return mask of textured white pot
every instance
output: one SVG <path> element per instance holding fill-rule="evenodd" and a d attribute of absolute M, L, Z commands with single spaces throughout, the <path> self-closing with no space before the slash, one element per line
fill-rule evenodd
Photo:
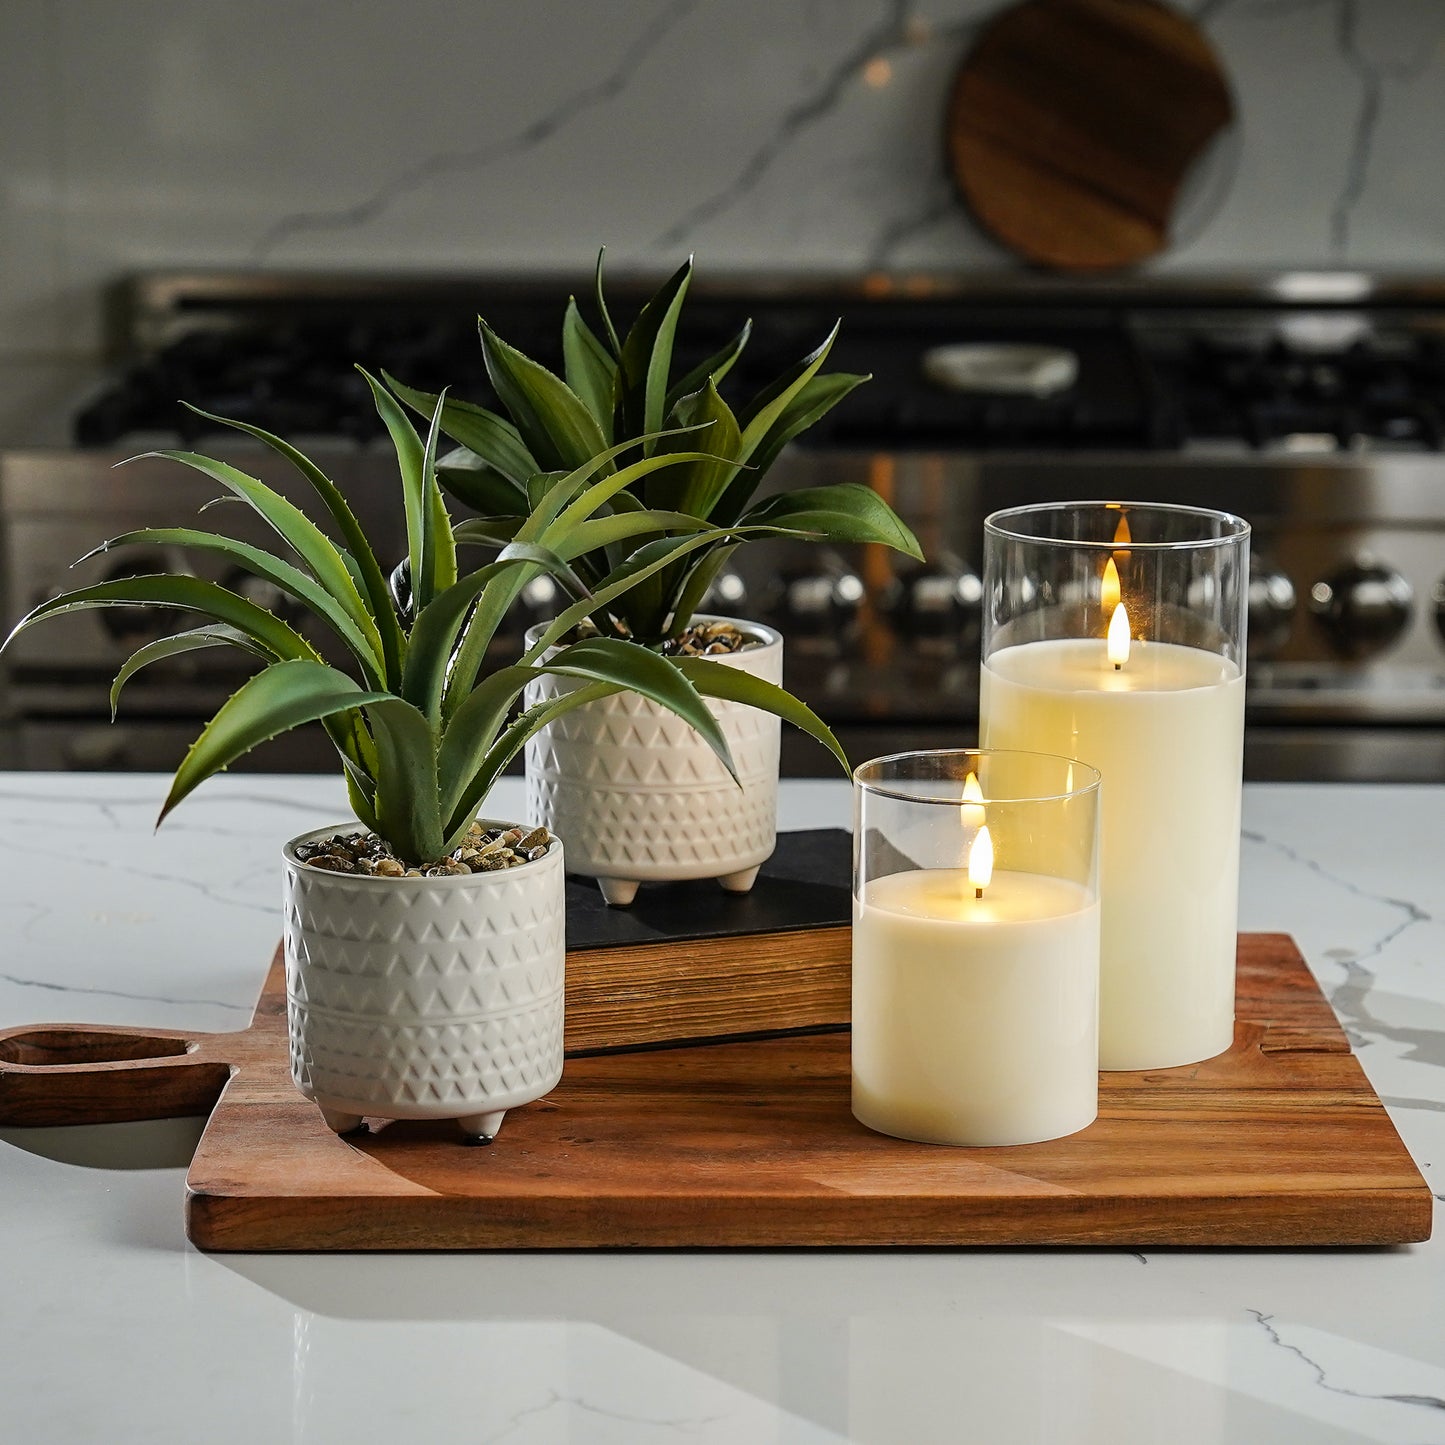
<path fill-rule="evenodd" d="M 467 1136 L 486 1142 L 496 1134 L 506 1111 L 541 1097 L 558 1084 L 563 1064 L 564 954 L 564 864 L 560 841 L 542 859 L 497 872 L 434 878 L 383 878 L 332 873 L 300 864 L 294 849 L 303 843 L 360 828 L 354 823 L 304 834 L 285 845 L 284 944 L 292 1078 L 303 1093 L 317 1102 L 328 1125 L 339 1134 L 357 1128 L 364 1116 L 392 1119 L 456 1119 Z"/>
<path fill-rule="evenodd" d="M 570 870 L 597 878 L 609 904 L 630 904 L 640 882 L 716 877 L 728 890 L 746 892 L 775 846 L 780 724 L 778 717 L 740 703 L 708 700 L 731 749 L 741 785 L 733 781 L 703 739 L 676 715 L 633 692 L 624 692 L 568 712 L 526 743 L 528 821 L 544 825 L 565 840 Z M 734 623 L 761 644 L 713 659 L 780 685 L 784 642 L 778 632 L 754 622 Z M 525 701 L 530 705 L 585 685 L 571 679 L 547 676 L 528 684 Z M 700 616 L 699 621 L 732 620 Z"/>

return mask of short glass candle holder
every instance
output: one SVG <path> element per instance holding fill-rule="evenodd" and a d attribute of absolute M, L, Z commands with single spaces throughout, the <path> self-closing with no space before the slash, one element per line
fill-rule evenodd
<path fill-rule="evenodd" d="M 980 727 L 984 747 L 1067 752 L 1102 772 L 1100 1065 L 1107 1070 L 1139 1070 L 1185 1065 L 1218 1055 L 1233 1041 L 1249 525 L 1230 513 L 1150 504 L 1087 502 L 1024 507 L 995 513 L 985 521 L 985 595 Z"/>
<path fill-rule="evenodd" d="M 855 866 L 852 959 L 852 1112 L 861 1123 L 886 1135 L 932 1143 L 979 1146 L 1028 1145 L 1085 1129 L 1097 1115 L 1098 881 L 1099 773 L 1067 758 L 1019 752 L 958 750 L 904 753 L 867 762 L 855 771 Z"/>

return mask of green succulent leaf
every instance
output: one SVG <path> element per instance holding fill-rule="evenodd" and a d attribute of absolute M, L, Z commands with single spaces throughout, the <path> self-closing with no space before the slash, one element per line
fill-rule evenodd
<path fill-rule="evenodd" d="M 703 696 L 746 704 L 773 714 L 804 731 L 827 747 L 847 773 L 851 770 L 847 757 L 833 733 L 813 711 L 779 686 L 729 665 L 703 658 L 676 658 L 673 663 Z"/>
<path fill-rule="evenodd" d="M 563 544 L 575 526 L 596 514 L 602 506 L 643 478 L 661 470 L 682 466 L 692 462 L 712 460 L 710 453 L 684 451 L 647 457 L 588 486 L 572 501 L 538 537 L 555 548 Z M 530 529 L 525 527 L 518 537 L 525 536 Z"/>
<path fill-rule="evenodd" d="M 675 583 L 676 591 L 667 606 L 668 636 L 675 637 L 681 635 L 690 624 L 705 595 L 736 550 L 738 542 L 724 542 L 692 559 L 689 565 L 679 570 Z"/>
<path fill-rule="evenodd" d="M 433 721 L 440 717 L 441 702 L 456 639 L 473 606 L 495 580 L 521 576 L 523 584 L 544 568 L 533 564 L 536 558 L 511 557 L 497 559 L 465 576 L 433 600 L 415 617 L 400 694 Z"/>
<path fill-rule="evenodd" d="M 192 453 L 160 450 L 146 455 L 174 460 L 211 478 L 252 507 L 297 555 L 316 580 L 342 607 L 362 631 L 377 633 L 377 620 L 373 617 L 341 552 L 326 534 L 296 505 L 263 483 L 229 464 Z"/>
<path fill-rule="evenodd" d="M 650 699 L 682 719 L 703 738 L 735 781 L 736 767 L 718 721 L 709 710 L 685 673 L 680 672 L 672 661 L 637 643 L 601 637 L 576 642 L 555 654 L 536 670 L 543 672 L 615 684 Z"/>
<path fill-rule="evenodd" d="M 576 707 L 613 695 L 623 689 L 610 684 L 594 683 L 574 692 L 537 704 L 521 713 L 500 735 L 485 756 L 449 817 L 447 824 L 450 835 L 455 838 L 464 830 L 497 779 L 530 737 L 547 725 L 554 717 L 562 715 Z"/>
<path fill-rule="evenodd" d="M 453 529 L 454 540 L 461 545 L 480 545 L 502 547 L 512 540 L 525 519 L 521 516 L 510 515 L 506 516 L 486 516 L 468 519 L 456 525 Z"/>
<path fill-rule="evenodd" d="M 310 644 L 280 619 L 241 596 L 207 580 L 167 573 L 119 578 L 64 593 L 37 606 L 14 627 L 5 645 L 23 630 L 46 617 L 99 608 L 121 606 L 155 606 L 202 613 L 217 622 L 230 624 L 272 655 L 284 659 L 320 659 Z"/>
<path fill-rule="evenodd" d="M 382 375 L 388 387 L 420 416 L 430 422 L 436 413 L 438 404 L 442 403 L 441 430 L 485 465 L 515 485 L 522 486 L 539 467 L 513 423 L 483 407 L 448 396 L 428 393 L 407 386 L 383 370 Z M 460 465 L 449 457 L 444 464 L 450 469 Z"/>
<path fill-rule="evenodd" d="M 483 458 L 464 447 L 458 447 L 438 459 L 437 468 L 438 481 L 442 488 L 466 506 L 484 515 L 525 514 L 527 509 L 525 485 L 520 485 L 502 474 Z"/>
<path fill-rule="evenodd" d="M 83 562 L 117 547 L 132 545 L 171 546 L 188 550 L 210 552 L 220 556 L 235 567 L 268 582 L 306 605 L 344 641 L 374 686 L 386 686 L 385 661 L 381 636 L 373 622 L 363 631 L 334 597 L 302 570 L 264 550 L 225 536 L 184 528 L 146 528 L 122 534 L 103 543 L 80 559 Z"/>
<path fill-rule="evenodd" d="M 558 544 L 557 555 L 568 560 L 626 541 L 652 537 L 672 531 L 696 532 L 710 530 L 710 524 L 684 512 L 641 509 L 618 514 L 588 519 L 577 524 L 564 541 Z"/>
<path fill-rule="evenodd" d="M 434 596 L 455 582 L 455 556 L 450 525 L 435 476 L 435 454 L 439 414 L 445 398 L 440 397 L 425 444 L 398 402 L 376 378 L 358 365 L 357 369 L 370 386 L 377 411 L 392 439 L 401 476 L 413 605 L 420 612 Z"/>
<path fill-rule="evenodd" d="M 594 297 L 599 314 L 602 319 L 607 342 L 613 358 L 621 358 L 622 344 L 606 303 L 603 276 L 606 246 L 599 248 L 594 274 Z"/>
<path fill-rule="evenodd" d="M 535 513 L 544 503 L 551 492 L 561 484 L 565 482 L 571 474 L 560 471 L 535 473 L 528 481 L 526 491 L 528 513 Z"/>
<path fill-rule="evenodd" d="M 378 833 L 388 841 L 401 860 L 413 865 L 433 862 L 446 851 L 437 774 L 438 736 L 433 726 L 413 704 L 392 695 L 366 702 L 366 714 L 371 723 L 377 753 L 375 807 Z"/>
<path fill-rule="evenodd" d="M 738 470 L 742 445 L 742 436 L 734 413 L 720 395 L 713 381 L 708 380 L 702 389 L 682 398 L 670 415 L 680 426 L 704 428 L 708 458 L 650 478 L 646 490 L 647 505 L 683 511 L 702 518 L 709 518 L 717 502 Z M 662 444 L 667 451 L 681 450 L 670 438 Z"/>
<path fill-rule="evenodd" d="M 223 704 L 188 751 L 176 773 L 158 819 L 158 824 L 199 784 L 263 742 L 300 725 L 356 709 L 363 704 L 387 702 L 388 693 L 363 691 L 351 677 L 315 659 L 290 659 L 273 664 L 250 678 Z"/>
<path fill-rule="evenodd" d="M 547 624 L 522 661 L 533 662 L 581 621 L 634 589 L 638 582 L 652 576 L 674 562 L 702 548 L 717 546 L 716 534 L 710 532 L 683 538 L 662 538 L 642 545 L 617 569 L 609 576 L 605 584 L 595 589 L 591 598 L 571 605 Z"/>
<path fill-rule="evenodd" d="M 741 417 L 749 451 L 756 446 L 791 400 L 812 376 L 817 374 L 828 355 L 841 327 L 841 320 L 836 322 L 819 346 L 784 372 L 754 397 L 743 410 Z"/>
<path fill-rule="evenodd" d="M 665 409 L 669 414 L 682 398 L 702 389 L 709 380 L 719 386 L 731 370 L 750 339 L 753 323 L 749 318 L 735 337 L 724 347 L 694 368 L 670 388 L 666 400 Z"/>
<path fill-rule="evenodd" d="M 691 256 L 644 306 L 622 346 L 618 384 L 623 424 L 630 433 L 655 433 L 663 427 L 676 327 L 692 274 Z M 650 456 L 655 444 L 647 443 L 643 451 Z"/>
<path fill-rule="evenodd" d="M 756 481 L 761 479 L 786 445 L 817 422 L 856 388 L 871 379 L 871 375 L 844 373 L 813 374 L 788 401 L 748 456 Z"/>
<path fill-rule="evenodd" d="M 608 500 L 619 495 L 628 484 L 658 466 L 674 464 L 671 458 L 647 459 L 596 484 L 567 508 L 567 502 L 616 456 L 639 443 L 634 439 L 605 450 L 550 486 L 515 534 L 515 542 L 544 545 L 559 555 L 574 527 L 597 511 Z M 483 597 L 468 624 L 451 669 L 444 706 L 445 716 L 451 716 L 476 681 L 488 648 L 508 608 L 526 585 L 541 569 L 535 566 L 524 573 L 515 573 Z"/>
<path fill-rule="evenodd" d="M 469 791 L 484 760 L 506 722 L 513 703 L 537 671 L 531 667 L 518 664 L 498 669 L 479 681 L 462 701 L 442 732 L 438 758 L 439 793 L 443 812 L 450 828 Z"/>
<path fill-rule="evenodd" d="M 541 471 L 571 470 L 586 463 L 608 447 L 608 439 L 589 409 L 561 379 L 502 340 L 482 318 L 478 318 L 484 358 L 493 387 L 533 457 Z"/>
<path fill-rule="evenodd" d="M 613 439 L 614 404 L 618 364 L 583 319 L 573 296 L 568 302 L 563 325 L 564 374 L 567 384 L 584 403 L 597 421 L 604 436 L 609 442 Z"/>
<path fill-rule="evenodd" d="M 209 624 L 198 628 L 160 638 L 138 648 L 123 664 L 112 685 L 109 697 L 112 722 L 116 716 L 120 695 L 127 682 L 144 667 L 190 651 L 221 646 L 232 646 L 261 658 L 274 660 L 272 655 L 239 630 L 222 624 Z"/>
<path fill-rule="evenodd" d="M 819 487 L 799 489 L 768 498 L 747 512 L 745 522 L 751 525 L 772 525 L 807 533 L 838 543 L 879 543 L 922 561 L 922 552 L 913 533 L 882 498 L 871 488 L 857 483 L 842 483 Z"/>
<path fill-rule="evenodd" d="M 451 519 L 441 492 L 436 472 L 437 453 L 440 437 L 440 422 L 445 396 L 443 392 L 443 398 L 432 417 L 424 452 L 422 479 L 426 504 L 430 513 L 429 539 L 431 543 L 432 575 L 430 579 L 431 596 L 453 585 L 457 579 L 457 562 Z"/>
<path fill-rule="evenodd" d="M 439 762 L 439 782 L 449 828 L 465 813 L 475 780 L 506 721 L 513 702 L 533 678 L 549 673 L 589 682 L 611 683 L 610 693 L 631 688 L 681 716 L 703 734 L 732 774 L 736 775 L 717 721 L 669 661 L 635 643 L 594 637 L 561 650 L 539 666 L 517 665 L 500 669 L 484 678 L 462 703 L 443 733 Z M 576 698 L 575 689 L 563 696 Z M 572 701 L 558 713 L 578 704 Z"/>
<path fill-rule="evenodd" d="M 400 661 L 403 644 L 399 625 L 391 605 L 385 577 L 367 537 L 344 495 L 314 462 L 283 439 L 257 426 L 189 407 L 196 414 L 213 422 L 236 429 L 255 438 L 289 462 L 301 476 L 309 482 L 323 502 L 341 534 L 347 550 L 342 553 L 343 562 L 352 559 L 348 569 L 367 603 L 371 616 L 381 638 L 386 675 L 389 685 L 396 686 L 400 676 Z M 239 497 L 228 494 L 220 500 L 239 501 Z M 354 621 L 364 628 L 360 618 L 353 617 Z"/>
<path fill-rule="evenodd" d="M 656 438 L 631 438 L 609 448 L 586 462 L 549 487 L 518 534 L 524 540 L 539 540 L 557 519 L 563 508 L 574 502 L 589 482 L 625 452 L 649 440 L 667 438 L 695 432 L 697 428 L 680 428 L 659 433 Z M 593 486 L 600 489 L 588 493 L 586 505 L 576 506 L 569 515 L 573 521 L 584 515 L 591 515 L 605 503 L 619 497 L 626 499 L 626 488 L 660 464 L 644 459 L 632 465 L 643 469 L 635 472 L 629 469 L 604 477 Z"/>

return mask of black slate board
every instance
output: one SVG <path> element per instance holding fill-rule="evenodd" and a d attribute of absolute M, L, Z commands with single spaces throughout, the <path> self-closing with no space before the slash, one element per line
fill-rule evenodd
<path fill-rule="evenodd" d="M 576 950 L 846 926 L 851 922 L 852 838 L 845 829 L 815 829 L 779 833 L 775 853 L 764 864 L 750 894 L 728 894 L 714 879 L 642 884 L 630 908 L 607 907 L 595 880 L 569 875 L 566 886 L 567 949 Z"/>

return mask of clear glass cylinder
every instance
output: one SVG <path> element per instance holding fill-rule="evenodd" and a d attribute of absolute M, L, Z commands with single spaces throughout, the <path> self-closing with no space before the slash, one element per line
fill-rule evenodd
<path fill-rule="evenodd" d="M 1097 1114 L 1098 882 L 1099 776 L 1095 769 L 1069 759 L 1025 753 L 959 750 L 904 753 L 867 762 L 855 771 L 855 863 L 852 962 L 852 1109 L 859 1122 L 887 1135 L 933 1143 L 985 1146 L 1033 1143 L 1074 1133 L 1091 1123 Z"/>
<path fill-rule="evenodd" d="M 1151 504 L 1087 502 L 1031 506 L 994 513 L 985 521 L 985 591 L 980 730 L 983 746 L 1068 753 L 1102 772 L 1100 1065 L 1107 1069 L 1150 1069 L 1194 1063 L 1231 1047 L 1233 1026 L 1249 544 L 1249 524 L 1227 513 Z"/>

